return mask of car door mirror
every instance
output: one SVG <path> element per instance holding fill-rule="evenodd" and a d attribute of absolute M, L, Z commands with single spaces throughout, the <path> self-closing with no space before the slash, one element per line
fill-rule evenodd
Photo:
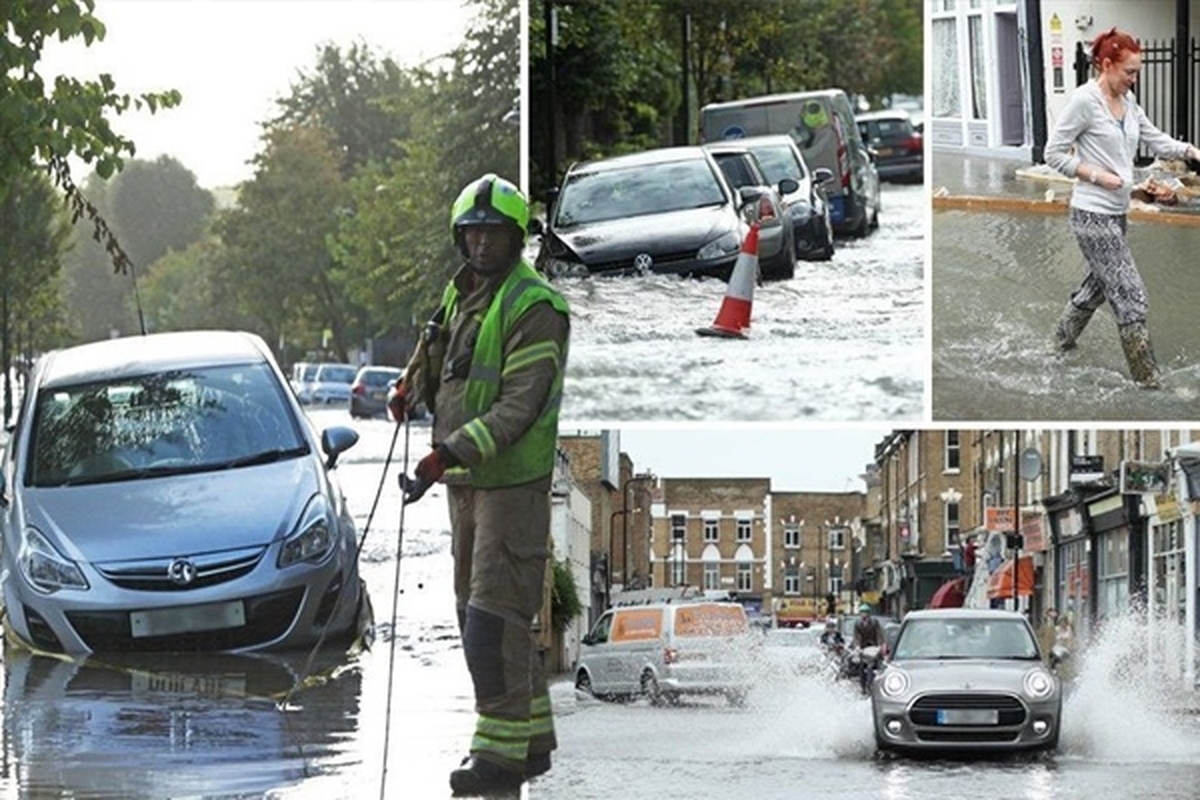
<path fill-rule="evenodd" d="M 582 637 L 581 643 L 585 645 L 590 645 L 594 644 L 595 640 L 593 634 L 589 632 Z"/>
<path fill-rule="evenodd" d="M 761 186 L 745 186 L 736 190 L 736 194 L 738 198 L 738 204 L 740 208 L 756 202 L 770 189 Z"/>
<path fill-rule="evenodd" d="M 321 434 L 321 447 L 326 456 L 326 469 L 333 469 L 336 465 L 338 456 L 358 442 L 359 434 L 354 429 L 343 426 L 336 426 L 324 430 Z"/>
<path fill-rule="evenodd" d="M 826 184 L 834 179 L 834 175 L 832 171 L 825 167 L 819 167 L 813 173 L 813 178 L 816 183 L 820 185 Z"/>
<path fill-rule="evenodd" d="M 799 182 L 791 178 L 783 178 L 778 185 L 778 190 L 781 195 L 789 195 L 798 191 L 800 187 Z"/>
<path fill-rule="evenodd" d="M 545 226 L 541 219 L 536 217 L 529 220 L 528 231 L 529 235 L 539 237 L 543 236 L 545 232 Z"/>

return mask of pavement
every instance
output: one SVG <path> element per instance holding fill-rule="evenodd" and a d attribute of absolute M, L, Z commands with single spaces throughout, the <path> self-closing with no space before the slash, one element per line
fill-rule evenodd
<path fill-rule="evenodd" d="M 1046 168 L 1037 169 L 1027 158 L 976 155 L 957 151 L 945 151 L 933 149 L 930 186 L 935 197 L 944 191 L 952 196 L 966 195 L 1037 200 L 1043 200 L 1047 189 L 1053 185 L 1057 193 L 1063 193 L 1071 185 L 1061 178 L 1052 182 L 1041 179 L 1032 179 L 1019 176 L 1017 171 L 1042 173 Z"/>

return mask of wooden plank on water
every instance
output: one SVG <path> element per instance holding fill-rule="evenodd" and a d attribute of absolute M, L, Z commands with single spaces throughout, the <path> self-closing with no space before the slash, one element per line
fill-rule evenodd
<path fill-rule="evenodd" d="M 1065 198 L 1049 201 L 1033 199 L 1008 197 L 964 196 L 935 196 L 931 199 L 934 210 L 959 210 L 975 212 L 1035 213 L 1050 215 L 1066 214 L 1068 208 Z M 1151 222 L 1189 227 L 1200 227 L 1200 213 L 1192 212 L 1174 212 L 1162 210 L 1148 210 L 1134 207 L 1129 213 L 1129 220 L 1144 222 Z"/>

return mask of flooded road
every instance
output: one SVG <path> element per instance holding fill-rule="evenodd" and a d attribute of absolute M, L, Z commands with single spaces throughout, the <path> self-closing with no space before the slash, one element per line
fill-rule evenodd
<path fill-rule="evenodd" d="M 749 341 L 699 337 L 695 330 L 712 324 L 725 296 L 724 282 L 655 275 L 643 277 L 562 279 L 555 282 L 572 306 L 573 324 L 562 419 L 594 421 L 698 420 L 709 421 L 774 420 L 915 420 L 923 417 L 926 367 L 924 277 L 925 236 L 928 200 L 924 185 L 883 185 L 879 230 L 862 240 L 839 240 L 831 262 L 798 262 L 795 278 L 758 286 L 754 294 Z"/>
<path fill-rule="evenodd" d="M 161 798 L 165 797 L 312 798 L 449 798 L 447 776 L 467 749 L 474 722 L 471 688 L 454 623 L 447 511 L 441 486 L 405 510 L 398 596 L 395 592 L 400 524 L 396 462 L 382 474 L 393 428 L 383 421 L 350 421 L 343 411 L 312 411 L 318 425 L 352 424 L 363 436 L 337 469 L 361 529 L 366 526 L 381 477 L 385 488 L 366 535 L 361 567 L 372 597 L 379 634 L 372 649 L 356 658 L 321 660 L 307 670 L 304 657 L 159 656 L 84 664 L 5 654 L 0 795 L 18 797 Z M 868 704 L 841 684 L 761 668 L 745 709 L 703 699 L 660 709 L 643 700 L 616 705 L 577 695 L 567 675 L 557 676 L 551 690 L 560 745 L 551 772 L 528 785 L 528 798 L 688 798 L 722 796 L 721 786 L 764 800 L 802 797 L 919 799 L 976 797 L 1107 798 L 1118 785 L 1124 798 L 1193 798 L 1200 775 L 1200 717 L 1181 713 L 1177 696 L 1153 690 L 1164 681 L 1145 672 L 1141 621 L 1111 629 L 1105 642 L 1075 666 L 1079 678 L 1066 702 L 1061 750 L 1057 755 L 1022 759 L 950 761 L 875 757 Z M 411 462 L 426 454 L 428 429 L 413 425 L 410 442 Z M 285 706 L 280 698 L 308 671 L 324 678 L 296 689 Z"/>
<path fill-rule="evenodd" d="M 1106 305 L 1097 312 L 1074 350 L 1062 355 L 1053 347 L 1053 329 L 1066 301 L 1083 277 L 1083 259 L 1064 215 L 979 211 L 935 210 L 932 216 L 931 256 L 932 328 L 932 412 L 935 420 L 1194 420 L 1200 412 L 1200 343 L 1194 332 L 1200 289 L 1200 273 L 1193 268 L 1194 255 L 1200 248 L 1200 228 L 1134 220 L 1129 224 L 1129 242 L 1149 295 L 1149 326 L 1165 389 L 1153 393 L 1138 389 L 1130 379 L 1112 313 Z M 975 195 L 1040 198 L 1049 184 L 1014 183 L 1013 170 L 1021 164 L 992 162 L 989 169 L 977 164 L 954 191 Z M 934 186 L 944 183 L 935 175 Z"/>

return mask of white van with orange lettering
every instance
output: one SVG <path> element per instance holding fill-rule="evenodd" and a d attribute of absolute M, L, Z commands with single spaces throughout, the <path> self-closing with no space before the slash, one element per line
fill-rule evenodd
<path fill-rule="evenodd" d="M 582 641 L 581 653 L 575 668 L 575 688 L 601 699 L 627 699 L 643 694 L 655 705 L 677 701 L 680 696 L 694 694 L 721 694 L 733 705 L 743 704 L 750 686 L 750 647 L 753 640 L 743 606 L 729 602 L 687 602 L 679 603 L 660 603 L 608 609 Z"/>

